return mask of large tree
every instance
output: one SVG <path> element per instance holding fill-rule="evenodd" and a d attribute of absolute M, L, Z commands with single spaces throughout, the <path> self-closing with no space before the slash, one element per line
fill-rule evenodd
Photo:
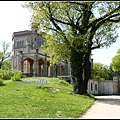
<path fill-rule="evenodd" d="M 1 70 L 3 66 L 4 69 L 6 63 L 6 66 L 9 61 L 7 60 L 11 59 L 11 50 L 9 49 L 10 45 L 10 43 L 5 41 L 3 41 L 0 43 L 1 45 L 0 58 L 0 68 Z"/>
<path fill-rule="evenodd" d="M 67 60 L 70 60 L 71 66 L 74 93 L 81 94 L 87 93 L 87 84 L 90 77 L 91 65 L 90 58 L 92 51 L 93 50 L 99 48 L 105 47 L 109 47 L 110 45 L 116 41 L 117 35 L 116 30 L 119 26 L 118 22 L 120 21 L 120 2 L 104 2 L 106 1 L 100 2 L 95 1 L 91 2 L 86 2 L 68 1 L 62 2 L 43 1 L 39 2 L 33 1 L 35 2 L 26 2 L 25 7 L 29 8 L 29 11 L 30 9 L 32 13 L 31 20 L 31 28 L 38 31 L 38 33 L 45 32 L 44 37 L 46 40 L 46 42 L 43 48 L 46 48 L 45 52 L 49 54 L 50 56 L 50 61 L 51 65 L 53 65 L 59 62 Z"/>

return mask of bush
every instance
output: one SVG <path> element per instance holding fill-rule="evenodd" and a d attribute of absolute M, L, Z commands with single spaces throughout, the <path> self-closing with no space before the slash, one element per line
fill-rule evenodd
<path fill-rule="evenodd" d="M 21 77 L 22 79 L 23 73 L 21 71 L 17 71 L 17 73 L 16 71 L 13 77 L 11 77 L 12 82 L 13 81 L 20 81 Z"/>
<path fill-rule="evenodd" d="M 25 77 L 21 71 L 13 70 L 4 70 L 0 69 L 0 78 L 4 80 L 8 80 L 13 79 L 13 81 L 15 81 L 21 78 L 25 78 Z"/>
<path fill-rule="evenodd" d="M 0 78 L 3 79 L 3 75 L 0 71 Z"/>
<path fill-rule="evenodd" d="M 12 78 L 10 77 L 14 75 L 14 71 L 10 70 L 4 70 L 0 69 L 0 78 L 4 80 L 10 80 Z"/>
<path fill-rule="evenodd" d="M 3 86 L 4 85 L 3 81 L 4 80 L 0 78 L 0 86 Z"/>

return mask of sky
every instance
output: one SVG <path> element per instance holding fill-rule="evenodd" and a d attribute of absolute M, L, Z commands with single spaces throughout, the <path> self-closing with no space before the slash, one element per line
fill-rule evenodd
<path fill-rule="evenodd" d="M 23 31 L 26 30 L 30 30 L 30 25 L 29 27 L 30 22 L 30 18 L 31 14 L 28 10 L 27 8 L 22 8 L 21 4 L 24 4 L 24 1 L 0 1 L 0 42 L 3 41 L 11 42 L 9 43 L 12 44 L 12 36 L 13 32 Z M 96 49 L 92 52 L 93 54 L 92 59 L 93 57 L 93 62 L 98 62 L 109 66 L 112 61 L 112 59 L 116 54 L 118 50 L 120 47 L 120 28 L 119 31 L 119 36 L 116 41 L 116 42 L 112 44 L 109 48 L 100 49 Z"/>

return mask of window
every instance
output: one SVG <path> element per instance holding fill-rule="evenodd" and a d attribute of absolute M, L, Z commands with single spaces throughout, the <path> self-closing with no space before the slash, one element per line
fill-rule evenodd
<path fill-rule="evenodd" d="M 24 41 L 18 41 L 17 43 L 17 47 L 25 46 L 24 45 Z"/>
<path fill-rule="evenodd" d="M 17 43 L 17 48 L 19 45 L 19 40 Z"/>
<path fill-rule="evenodd" d="M 22 46 L 24 46 L 24 41 L 22 41 Z"/>

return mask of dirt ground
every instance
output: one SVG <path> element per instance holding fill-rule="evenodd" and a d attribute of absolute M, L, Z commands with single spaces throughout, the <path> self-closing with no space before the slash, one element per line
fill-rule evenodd
<path fill-rule="evenodd" d="M 116 95 L 111 95 L 109 96 L 95 96 L 96 100 L 97 99 L 93 105 L 81 116 L 77 119 L 120 119 L 120 96 Z"/>

